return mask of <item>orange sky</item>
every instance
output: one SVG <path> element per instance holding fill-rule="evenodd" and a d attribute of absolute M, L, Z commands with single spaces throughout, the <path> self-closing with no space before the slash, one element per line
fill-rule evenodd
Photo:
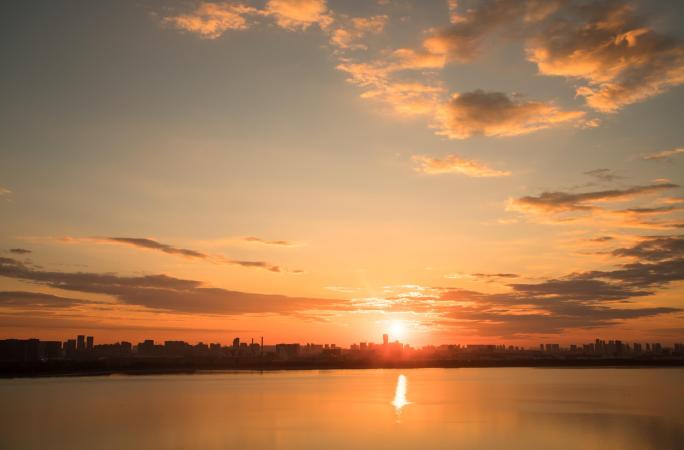
<path fill-rule="evenodd" d="M 94 335 L 97 342 L 179 339 L 228 343 L 233 338 L 348 344 L 360 341 L 380 341 L 382 332 L 412 344 L 585 342 L 596 338 L 667 342 L 684 341 L 684 197 L 682 192 L 684 75 L 683 5 L 668 2 L 620 1 L 272 0 L 235 2 L 77 3 L 65 6 L 18 4 L 0 6 L 6 44 L 2 49 L 0 159 L 0 337 L 61 339 L 81 333 Z"/>

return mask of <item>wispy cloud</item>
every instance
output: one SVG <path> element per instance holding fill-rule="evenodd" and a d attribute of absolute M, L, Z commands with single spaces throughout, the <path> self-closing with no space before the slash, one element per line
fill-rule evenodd
<path fill-rule="evenodd" d="M 684 255 L 684 237 L 680 236 L 658 236 L 646 238 L 634 246 L 627 248 L 620 248 L 613 251 L 612 255 L 623 257 L 631 257 L 644 261 L 657 261 L 666 260 Z"/>
<path fill-rule="evenodd" d="M 0 308 L 9 308 L 27 310 L 31 310 L 36 309 L 40 310 L 51 309 L 62 309 L 85 305 L 101 304 L 102 302 L 64 297 L 43 293 L 23 291 L 0 291 Z"/>
<path fill-rule="evenodd" d="M 121 237 L 77 237 L 63 236 L 61 237 L 26 237 L 23 239 L 32 240 L 45 240 L 62 243 L 73 244 L 105 244 L 120 245 L 145 250 L 156 251 L 175 256 L 191 259 L 203 260 L 215 264 L 220 264 L 233 265 L 248 268 L 254 268 L 261 269 L 276 273 L 286 273 L 299 274 L 304 272 L 299 269 L 289 269 L 267 261 L 234 259 L 221 255 L 206 253 L 198 250 L 178 247 L 149 238 Z"/>
<path fill-rule="evenodd" d="M 10 254 L 11 253 L 20 255 L 24 255 L 32 253 L 32 251 L 28 249 L 20 248 L 13 248 L 9 249 Z"/>
<path fill-rule="evenodd" d="M 599 237 L 589 238 L 588 241 L 591 242 L 600 243 L 613 241 L 615 238 L 612 236 L 597 236 Z"/>
<path fill-rule="evenodd" d="M 577 272 L 560 277 L 546 279 L 537 283 L 510 283 L 508 292 L 492 294 L 456 288 L 413 288 L 401 290 L 390 298 L 390 303 L 374 302 L 380 307 L 393 311 L 410 311 L 415 314 L 424 314 L 432 325 L 465 334 L 506 337 L 526 337 L 543 334 L 556 334 L 569 330 L 616 326 L 632 320 L 682 312 L 681 308 L 653 305 L 649 298 L 671 283 L 684 280 L 683 239 L 680 235 L 656 238 L 647 238 L 639 245 L 614 251 L 617 256 L 631 256 L 635 261 L 619 265 L 614 270 Z"/>
<path fill-rule="evenodd" d="M 14 259 L 0 257 L 0 276 L 33 282 L 42 285 L 63 290 L 111 296 L 124 304 L 141 306 L 155 310 L 161 310 L 190 313 L 201 313 L 231 315 L 257 313 L 292 314 L 298 312 L 322 310 L 331 311 L 349 309 L 349 304 L 342 300 L 247 293 L 206 286 L 201 281 L 177 278 L 165 275 L 127 276 L 88 272 L 73 273 L 41 270 L 32 268 Z M 34 298 L 30 301 L 55 301 L 47 298 Z M 30 300 L 11 300 L 25 303 Z M 20 298 L 8 294 L 7 298 Z"/>
<path fill-rule="evenodd" d="M 200 2 L 192 11 L 164 17 L 163 22 L 171 25 L 178 29 L 195 34 L 204 39 L 217 39 L 229 30 L 245 30 L 251 26 L 250 20 L 254 20 L 259 17 L 272 17 L 280 27 L 293 31 L 306 29 L 316 23 L 325 28 L 333 22 L 332 16 L 328 14 L 325 0 L 269 0 L 263 9 L 256 8 L 242 3 L 234 2 Z"/>
<path fill-rule="evenodd" d="M 651 185 L 635 186 L 628 188 L 602 190 L 576 193 L 572 192 L 556 191 L 544 192 L 537 196 L 527 196 L 515 199 L 509 199 L 506 209 L 523 213 L 533 218 L 541 219 L 541 223 L 581 223 L 587 225 L 596 225 L 626 227 L 648 229 L 664 229 L 679 228 L 683 225 L 681 220 L 674 219 L 669 215 L 683 209 L 681 204 L 667 204 L 663 206 L 634 206 L 626 208 L 608 208 L 607 204 L 631 201 L 650 195 L 656 195 L 667 190 L 678 188 L 678 185 L 671 183 L 660 183 Z"/>
<path fill-rule="evenodd" d="M 247 236 L 240 239 L 246 242 L 260 244 L 269 246 L 284 247 L 293 247 L 301 245 L 301 243 L 293 241 L 287 240 L 270 240 L 261 238 L 254 236 Z"/>
<path fill-rule="evenodd" d="M 520 277 L 520 275 L 512 273 L 473 273 L 472 276 L 474 277 L 487 279 L 488 278 L 516 278 Z"/>
<path fill-rule="evenodd" d="M 367 47 L 363 42 L 363 38 L 370 34 L 377 34 L 382 32 L 389 18 L 385 15 L 378 15 L 369 17 L 355 17 L 347 20 L 344 24 L 338 19 L 336 28 L 330 33 L 330 42 L 335 46 L 341 49 L 366 49 Z"/>
<path fill-rule="evenodd" d="M 613 256 L 628 259 L 607 270 L 578 271 L 562 276 L 544 279 L 537 283 L 512 282 L 523 276 L 512 273 L 473 273 L 469 277 L 506 282 L 507 292 L 487 293 L 451 287 L 430 287 L 411 285 L 384 287 L 382 297 L 343 300 L 248 293 L 207 286 L 202 281 L 177 278 L 162 274 L 141 276 L 126 276 L 108 273 L 51 271 L 32 267 L 12 258 L 0 258 L 0 276 L 29 282 L 45 287 L 87 294 L 98 294 L 112 297 L 115 302 L 106 304 L 143 308 L 142 311 L 213 315 L 278 314 L 315 319 L 326 319 L 329 315 L 353 312 L 408 312 L 436 329 L 441 328 L 486 336 L 526 336 L 564 332 L 568 330 L 616 326 L 632 320 L 682 312 L 680 308 L 654 305 L 654 295 L 672 283 L 684 281 L 684 237 L 674 236 L 644 237 L 634 245 L 613 250 Z M 87 305 L 89 301 L 54 295 L 19 291 L 0 293 L 0 306 L 14 310 L 69 309 L 74 310 Z"/>
<path fill-rule="evenodd" d="M 203 253 L 195 250 L 180 248 L 165 244 L 152 239 L 144 238 L 120 237 L 103 237 L 99 238 L 93 238 L 105 242 L 127 245 L 138 248 L 160 251 L 164 253 L 192 258 L 208 259 L 209 255 Z"/>
<path fill-rule="evenodd" d="M 603 202 L 611 200 L 615 201 L 617 200 L 624 201 L 638 196 L 680 187 L 678 185 L 670 183 L 659 184 L 639 186 L 623 189 L 616 189 L 576 193 L 558 191 L 544 192 L 537 196 L 528 196 L 513 200 L 510 204 L 514 207 L 526 210 L 534 210 L 548 212 L 573 211 L 584 211 L 593 209 L 596 202 Z"/>
<path fill-rule="evenodd" d="M 451 154 L 441 158 L 434 158 L 424 155 L 416 155 L 412 157 L 413 161 L 417 164 L 416 171 L 432 175 L 445 174 L 459 174 L 474 177 L 495 177 L 510 176 L 512 172 L 494 169 L 489 167 L 483 163 L 473 160 L 464 159 L 455 154 Z"/>
<path fill-rule="evenodd" d="M 252 7 L 237 3 L 233 3 L 227 2 L 219 3 L 201 2 L 193 11 L 183 14 L 165 17 L 163 21 L 174 26 L 178 29 L 196 34 L 205 39 L 215 39 L 219 37 L 229 30 L 245 30 L 249 25 L 246 16 L 251 15 L 258 14 L 258 10 Z"/>
<path fill-rule="evenodd" d="M 211 255 L 195 250 L 175 247 L 152 239 L 144 238 L 116 237 L 104 237 L 102 238 L 93 238 L 102 242 L 120 244 L 140 248 L 158 251 L 165 253 L 184 257 L 201 259 L 216 263 L 235 265 L 248 268 L 258 268 L 278 273 L 291 271 L 280 266 L 264 261 L 260 261 L 240 260 L 228 258 L 220 255 Z M 300 273 L 300 270 L 296 270 L 295 273 Z"/>
<path fill-rule="evenodd" d="M 350 58 L 343 57 L 336 68 L 348 75 L 347 81 L 363 89 L 361 98 L 376 101 L 388 106 L 393 113 L 402 116 L 432 116 L 440 103 L 444 90 L 438 82 L 396 76 L 396 72 L 404 69 L 407 63 L 406 55 L 394 55 L 385 60 L 380 60 L 369 62 L 356 62 Z M 411 60 L 410 64 L 416 64 L 416 60 Z M 430 60 L 421 63 L 431 64 Z"/>
<path fill-rule="evenodd" d="M 642 156 L 644 160 L 668 160 L 675 156 L 679 155 L 684 154 L 684 147 L 677 148 L 673 148 L 673 149 L 656 152 Z"/>
<path fill-rule="evenodd" d="M 605 168 L 598 169 L 594 169 L 583 173 L 601 182 L 607 182 L 605 183 L 611 182 L 625 178 L 615 173 L 613 170 Z"/>
<path fill-rule="evenodd" d="M 0 196 L 3 196 L 12 194 L 12 191 L 9 189 L 5 187 L 0 185 Z"/>
<path fill-rule="evenodd" d="M 291 30 L 303 30 L 314 24 L 319 24 L 321 28 L 325 28 L 332 23 L 333 19 L 329 14 L 325 0 L 268 0 L 265 11 L 269 14 L 275 17 L 277 24 L 283 28 Z"/>

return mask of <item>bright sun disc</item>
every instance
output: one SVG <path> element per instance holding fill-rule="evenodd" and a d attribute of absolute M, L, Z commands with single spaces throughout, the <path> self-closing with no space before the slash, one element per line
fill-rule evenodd
<path fill-rule="evenodd" d="M 393 321 L 390 327 L 390 334 L 392 338 L 392 339 L 397 340 L 401 339 L 404 337 L 405 333 L 405 328 L 404 324 L 400 321 Z"/>

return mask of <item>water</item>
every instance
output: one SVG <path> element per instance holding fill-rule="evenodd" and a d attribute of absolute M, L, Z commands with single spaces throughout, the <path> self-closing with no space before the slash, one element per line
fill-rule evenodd
<path fill-rule="evenodd" d="M 684 369 L 505 369 L 444 369 L 315 371 L 260 373 L 219 373 L 192 375 L 134 376 L 0 380 L 0 449 L 143 449 L 147 450 L 164 449 L 432 449 L 593 450 L 681 450 L 684 446 Z"/>

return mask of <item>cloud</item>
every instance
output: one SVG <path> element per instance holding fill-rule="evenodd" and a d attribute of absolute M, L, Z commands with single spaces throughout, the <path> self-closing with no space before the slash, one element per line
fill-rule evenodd
<path fill-rule="evenodd" d="M 166 275 L 127 276 L 88 272 L 54 272 L 30 267 L 15 259 L 0 257 L 0 276 L 7 277 L 62 290 L 111 296 L 118 301 L 112 307 L 127 305 L 158 311 L 189 314 L 233 315 L 248 314 L 282 314 L 298 317 L 318 317 L 345 312 L 410 312 L 437 329 L 455 330 L 460 333 L 487 336 L 519 337 L 562 332 L 566 330 L 616 326 L 631 320 L 682 312 L 680 308 L 652 305 L 653 296 L 670 284 L 684 280 L 683 236 L 644 237 L 634 246 L 617 249 L 613 252 L 614 256 L 631 258 L 630 262 L 617 265 L 614 269 L 576 272 L 535 283 L 509 283 L 507 293 L 486 293 L 450 287 L 395 286 L 383 287 L 385 298 L 342 300 L 247 293 L 207 286 L 200 281 L 176 278 Z M 0 292 L 0 304 L 12 309 L 48 310 L 71 307 L 77 308 L 87 301 L 52 295 L 27 292 Z M 517 279 L 519 274 L 503 273 L 475 273 L 470 276 L 500 281 Z"/>
<path fill-rule="evenodd" d="M 9 252 L 14 254 L 23 255 L 32 253 L 32 251 L 27 249 L 21 248 L 12 248 L 8 250 L 10 251 Z"/>
<path fill-rule="evenodd" d="M 416 155 L 411 159 L 418 164 L 417 171 L 432 175 L 452 173 L 475 177 L 493 177 L 510 176 L 511 172 L 507 171 L 503 171 L 491 168 L 480 162 L 462 158 L 454 154 L 450 154 L 441 159 L 422 155 Z"/>
<path fill-rule="evenodd" d="M 252 236 L 247 236 L 240 239 L 244 240 L 243 241 L 251 243 L 255 243 L 270 246 L 288 247 L 292 247 L 300 245 L 298 242 L 286 240 L 273 240 L 263 239 L 258 237 Z"/>
<path fill-rule="evenodd" d="M 444 67 L 446 63 L 446 55 L 441 52 L 439 48 L 429 48 L 421 50 L 416 50 L 408 48 L 401 48 L 394 51 L 391 54 L 393 62 L 390 67 L 393 71 L 408 70 L 440 69 Z"/>
<path fill-rule="evenodd" d="M 196 250 L 177 247 L 147 238 L 119 237 L 104 237 L 76 238 L 68 237 L 48 238 L 57 242 L 74 243 L 83 243 L 114 244 L 155 251 L 186 258 L 204 260 L 216 264 L 221 264 L 234 265 L 249 268 L 256 268 L 265 270 L 276 273 L 301 273 L 304 271 L 297 269 L 288 269 L 266 261 L 238 260 L 219 255 L 209 254 Z"/>
<path fill-rule="evenodd" d="M 641 195 L 649 194 L 679 187 L 678 185 L 670 183 L 657 184 L 641 186 L 637 186 L 625 189 L 617 189 L 596 191 L 580 193 L 572 193 L 559 191 L 551 192 L 544 192 L 538 196 L 528 196 L 513 200 L 509 204 L 513 209 L 527 211 L 550 212 L 577 211 L 587 211 L 595 208 L 594 203 L 598 202 L 613 201 L 621 201 L 628 200 Z"/>
<path fill-rule="evenodd" d="M 107 242 L 129 245 L 134 247 L 160 251 L 169 254 L 191 258 L 195 258 L 207 260 L 211 262 L 229 264 L 249 268 L 258 268 L 278 273 L 290 271 L 274 264 L 264 261 L 236 260 L 217 255 L 210 255 L 194 250 L 174 247 L 151 239 L 143 238 L 111 237 L 98 238 L 106 243 Z M 301 271 L 293 271 L 297 273 Z"/>
<path fill-rule="evenodd" d="M 461 22 L 463 19 L 458 12 L 458 0 L 447 0 L 447 4 L 449 13 L 449 18 L 451 23 L 455 24 Z"/>
<path fill-rule="evenodd" d="M 248 29 L 251 25 L 247 17 L 273 17 L 279 26 L 288 30 L 305 30 L 310 26 L 317 23 L 324 29 L 333 22 L 332 16 L 328 15 L 325 0 L 269 0 L 266 4 L 264 9 L 260 9 L 236 2 L 200 2 L 192 12 L 163 17 L 163 23 L 169 24 L 180 30 L 193 33 L 205 39 L 217 39 L 227 31 Z M 363 27 L 364 23 L 358 22 L 359 27 Z"/>
<path fill-rule="evenodd" d="M 393 112 L 402 116 L 409 116 L 432 115 L 440 102 L 444 89 L 438 84 L 397 77 L 395 72 L 401 68 L 403 63 L 392 60 L 388 61 L 383 60 L 372 62 L 355 62 L 347 58 L 342 58 L 341 62 L 337 65 L 337 69 L 348 74 L 347 81 L 364 89 L 361 98 L 379 101 L 390 107 Z"/>
<path fill-rule="evenodd" d="M 637 16 L 629 4 L 621 0 L 602 0 L 591 2 L 576 0 L 513 0 L 447 1 L 450 25 L 441 29 L 429 29 L 418 47 L 385 48 L 375 57 L 350 57 L 351 50 L 368 50 L 364 38 L 370 34 L 380 34 L 388 21 L 387 15 L 349 18 L 328 9 L 325 0 L 268 0 L 262 9 L 231 2 L 200 3 L 193 12 L 164 18 L 165 22 L 208 39 L 216 38 L 227 30 L 249 28 L 248 16 L 274 18 L 279 27 L 300 32 L 317 23 L 330 41 L 338 62 L 337 69 L 348 74 L 347 80 L 363 89 L 361 97 L 381 102 L 394 113 L 403 116 L 428 116 L 439 134 L 455 139 L 465 139 L 477 135 L 502 137 L 526 134 L 564 124 L 585 128 L 597 127 L 602 121 L 598 118 L 586 118 L 586 111 L 564 109 L 549 101 L 526 101 L 497 92 L 476 91 L 456 94 L 448 100 L 442 81 L 434 75 L 450 62 L 473 62 L 494 40 L 523 41 L 527 59 L 536 64 L 541 75 L 566 77 L 576 84 L 576 95 L 585 98 L 589 107 L 605 113 L 615 112 L 624 106 L 656 95 L 684 82 L 684 47 L 681 40 L 653 31 L 644 18 Z"/>
<path fill-rule="evenodd" d="M 630 248 L 622 248 L 614 250 L 612 254 L 616 256 L 636 258 L 640 260 L 653 261 L 662 261 L 684 256 L 684 236 L 665 236 L 663 237 L 654 237 L 648 238 Z"/>
<path fill-rule="evenodd" d="M 328 14 L 325 0 L 268 0 L 265 11 L 269 14 L 275 17 L 277 24 L 283 28 L 290 30 L 304 30 L 313 24 L 317 24 L 324 29 L 333 22 L 332 17 Z"/>
<path fill-rule="evenodd" d="M 196 333 L 200 339 L 204 339 L 208 333 L 228 333 L 235 334 L 247 332 L 253 330 L 217 328 L 205 328 L 165 325 L 154 321 L 143 324 L 137 324 L 129 322 L 111 322 L 106 319 L 102 319 L 90 317 L 68 317 L 38 310 L 33 310 L 30 315 L 13 313 L 0 313 L 0 328 L 7 330 L 21 328 L 30 329 L 34 334 L 36 330 L 53 329 L 66 329 L 83 331 L 90 330 L 99 332 L 103 330 L 115 330 L 121 332 L 140 331 L 172 334 L 184 333 Z"/>
<path fill-rule="evenodd" d="M 544 75 L 561 76 L 586 82 L 575 90 L 578 95 L 584 97 L 590 107 L 602 112 L 612 113 L 627 105 L 644 100 L 684 82 L 684 48 L 680 40 L 659 33 L 651 29 L 642 18 L 636 15 L 632 6 L 622 1 L 613 0 L 588 3 L 571 2 L 563 10 L 563 14 L 549 21 L 537 35 L 529 39 L 527 46 L 528 59 L 536 64 L 540 73 Z"/>
<path fill-rule="evenodd" d="M 471 275 L 478 278 L 516 278 L 520 277 L 520 275 L 512 273 L 472 273 Z"/>
<path fill-rule="evenodd" d="M 612 170 L 604 168 L 594 169 L 583 173 L 602 182 L 610 182 L 618 180 L 623 178 L 625 178 L 616 174 Z"/>
<path fill-rule="evenodd" d="M 630 320 L 682 312 L 681 308 L 649 305 L 650 298 L 670 283 L 684 280 L 684 256 L 681 236 L 648 237 L 635 246 L 616 250 L 615 255 L 627 255 L 637 258 L 635 262 L 619 265 L 614 270 L 580 272 L 535 283 L 510 283 L 508 292 L 491 294 L 457 288 L 408 288 L 392 295 L 390 305 L 379 305 L 387 310 L 420 312 L 433 327 L 456 331 L 460 334 L 476 334 L 481 336 L 526 337 L 542 334 L 558 334 L 568 330 L 615 326 Z"/>
<path fill-rule="evenodd" d="M 249 25 L 244 16 L 259 13 L 255 8 L 240 4 L 227 2 L 219 3 L 201 2 L 195 10 L 189 13 L 165 17 L 163 21 L 172 25 L 178 29 L 194 33 L 205 39 L 215 39 L 221 36 L 225 32 L 229 30 L 245 30 Z"/>
<path fill-rule="evenodd" d="M 678 147 L 680 148 L 675 148 L 668 150 L 653 153 L 643 156 L 643 160 L 668 160 L 672 157 L 682 154 L 684 154 L 684 147 Z"/>
<path fill-rule="evenodd" d="M 289 271 L 279 266 L 263 261 L 236 260 L 228 259 L 221 259 L 226 263 L 240 266 L 248 268 L 258 268 L 267 270 L 275 273 L 288 272 L 299 273 L 302 272 L 298 270 L 294 271 Z"/>
<path fill-rule="evenodd" d="M 530 101 L 509 98 L 506 94 L 498 92 L 488 92 L 481 90 L 456 95 L 444 106 L 439 123 L 441 129 L 440 133 L 452 139 L 465 139 L 476 135 L 493 136 L 513 136 L 527 134 L 568 122 L 576 122 L 586 114 L 581 111 L 565 111 L 548 102 Z"/>
<path fill-rule="evenodd" d="M 525 214 L 541 223 L 556 224 L 583 224 L 588 226 L 621 227 L 655 230 L 668 230 L 682 227 L 682 221 L 671 214 L 683 209 L 682 205 L 676 203 L 663 206 L 637 205 L 621 209 L 612 204 L 623 202 L 648 200 L 643 197 L 659 194 L 663 191 L 680 187 L 672 183 L 661 183 L 652 185 L 634 186 L 629 188 L 600 190 L 579 193 L 559 191 L 544 192 L 537 196 L 529 196 L 508 200 L 507 210 Z M 667 199 L 657 198 L 657 202 L 667 201 Z"/>
<path fill-rule="evenodd" d="M 592 242 L 596 242 L 599 243 L 613 241 L 615 238 L 611 236 L 600 236 L 596 237 L 588 239 L 588 241 Z"/>
<path fill-rule="evenodd" d="M 9 189 L 0 185 L 0 197 L 12 195 L 12 191 Z"/>
<path fill-rule="evenodd" d="M 0 291 L 0 308 L 29 309 L 61 309 L 84 305 L 97 304 L 102 303 L 89 300 L 84 300 L 58 296 L 50 294 L 22 291 Z"/>
<path fill-rule="evenodd" d="M 382 32 L 389 18 L 385 15 L 378 15 L 369 17 L 358 17 L 350 19 L 347 24 L 340 25 L 333 30 L 330 35 L 330 42 L 335 46 L 341 49 L 367 49 L 366 45 L 360 41 L 368 34 L 378 34 Z"/>
<path fill-rule="evenodd" d="M 70 273 L 33 269 L 14 259 L 0 257 L 0 276 L 22 280 L 63 290 L 112 296 L 124 304 L 141 306 L 152 309 L 188 313 L 200 313 L 230 315 L 258 313 L 291 314 L 298 312 L 322 310 L 333 311 L 349 309 L 349 304 L 342 300 L 248 293 L 206 286 L 200 281 L 176 278 L 162 274 L 139 276 L 121 276 L 114 274 L 83 272 Z"/>
<path fill-rule="evenodd" d="M 165 244 L 152 239 L 144 238 L 118 237 L 104 237 L 99 239 L 106 242 L 128 245 L 134 247 L 160 251 L 169 254 L 182 256 L 190 258 L 195 258 L 206 259 L 210 256 L 195 250 L 180 248 Z"/>
<path fill-rule="evenodd" d="M 436 32 L 425 41 L 426 45 L 448 55 L 450 60 L 460 62 L 471 62 L 482 53 L 486 40 L 496 33 L 508 28 L 538 22 L 544 19 L 557 10 L 562 2 L 551 0 L 482 0 L 477 2 L 475 7 L 469 8 L 459 13 L 459 2 L 449 1 L 450 20 L 452 25 Z"/>
<path fill-rule="evenodd" d="M 559 76 L 580 82 L 575 94 L 585 98 L 588 106 L 596 110 L 607 113 L 614 112 L 627 105 L 647 99 L 684 82 L 684 46 L 680 39 L 660 33 L 652 29 L 645 19 L 635 14 L 633 6 L 623 0 L 602 0 L 590 2 L 574 0 L 565 1 L 523 0 L 483 0 L 476 2 L 448 2 L 451 25 L 434 32 L 423 41 L 423 46 L 434 53 L 446 55 L 448 60 L 463 63 L 471 62 L 482 54 L 487 44 L 497 39 L 509 41 L 523 40 L 528 60 L 536 64 L 540 75 Z M 471 7 L 462 7 L 461 3 L 468 3 Z M 583 126 L 594 124 L 586 121 Z"/>

